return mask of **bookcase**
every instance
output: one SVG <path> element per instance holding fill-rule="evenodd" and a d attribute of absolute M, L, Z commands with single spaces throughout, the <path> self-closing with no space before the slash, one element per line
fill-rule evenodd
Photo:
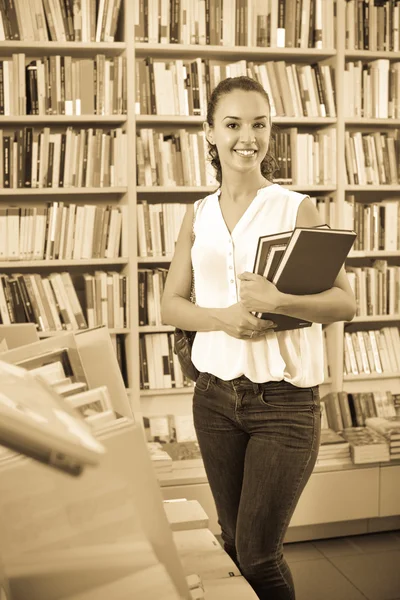
<path fill-rule="evenodd" d="M 3 91 L 0 115 L 2 170 L 0 190 L 0 226 L 2 239 L 7 232 L 9 246 L 15 238 L 13 231 L 21 239 L 19 259 L 8 254 L 5 242 L 0 253 L 0 274 L 9 277 L 16 272 L 24 276 L 38 273 L 43 279 L 54 273 L 69 272 L 89 327 L 107 324 L 104 312 L 91 326 L 88 322 L 88 311 L 93 305 L 82 276 L 111 272 L 124 282 L 124 290 L 119 286 L 119 301 L 125 305 L 125 319 L 109 327 L 116 351 L 125 367 L 125 385 L 137 390 L 137 335 L 134 316 L 136 312 L 136 284 L 135 181 L 133 165 L 135 152 L 134 135 L 135 131 L 133 98 L 134 94 L 133 3 L 122 0 L 111 2 L 60 2 L 36 3 L 31 15 L 21 18 L 20 4 L 8 3 L 1 16 L 0 53 L 3 74 L 14 71 Z M 41 151 L 38 136 L 48 128 L 47 134 L 84 135 L 87 139 L 69 147 L 70 153 L 58 154 L 65 174 L 56 182 L 43 167 L 54 168 L 51 159 L 46 163 L 42 155 L 37 154 L 43 164 L 39 183 L 39 168 L 26 184 L 19 179 L 30 163 L 31 156 L 25 137 L 18 149 L 23 159 L 14 157 L 14 163 L 6 167 L 3 149 L 3 138 L 29 134 Z M 42 246 L 42 257 L 22 253 L 23 216 L 32 210 L 51 211 L 56 203 L 59 211 L 67 209 L 70 218 L 74 210 L 77 218 L 69 226 L 62 223 L 63 216 L 55 217 L 52 232 L 51 217 L 44 218 Z M 119 234 L 114 251 L 95 255 L 92 234 L 96 233 L 88 215 L 98 210 L 102 214 L 100 226 L 106 227 L 104 213 L 120 212 Z M 70 251 L 60 259 L 49 244 L 56 244 L 64 226 L 76 246 L 84 245 L 89 233 L 91 253 Z M 18 209 L 20 221 L 6 225 L 5 208 Z M 29 64 L 34 71 L 34 92 L 31 88 L 32 81 L 27 73 L 25 90 L 20 76 Z M 39 327 L 39 338 L 50 337 L 59 333 L 53 327 Z M 112 234 L 110 220 L 107 229 L 99 229 L 103 242 L 108 244 Z M 10 166 L 16 168 L 7 184 L 4 174 Z M 137 394 L 131 393 L 132 403 L 138 413 Z M 87 209 L 79 224 L 77 211 Z M 93 140 L 97 131 L 100 137 L 97 148 Z M 24 99 L 22 92 L 29 98 L 26 112 Z M 124 138 L 120 146 L 113 137 Z M 104 299 L 104 288 L 100 293 L 100 304 Z M 70 161 L 68 182 L 66 160 Z M 46 86 L 40 89 L 39 78 Z"/>
<path fill-rule="evenodd" d="M 6 130 L 28 127 L 50 127 L 59 132 L 70 126 L 77 129 L 93 127 L 121 130 L 126 137 L 126 175 L 123 185 L 100 187 L 44 187 L 40 188 L 14 187 L 0 189 L 0 206 L 16 206 L 20 208 L 43 207 L 48 202 L 63 202 L 71 204 L 125 207 L 122 228 L 125 232 L 124 254 L 115 258 L 0 261 L 0 273 L 48 273 L 68 270 L 75 279 L 98 270 L 115 271 L 127 277 L 127 294 L 129 309 L 129 325 L 122 328 L 111 328 L 111 333 L 120 335 L 125 343 L 127 374 L 131 407 L 138 423 L 146 415 L 171 413 L 185 416 L 191 412 L 192 387 L 142 390 L 140 380 L 141 359 L 139 339 L 145 334 L 172 333 L 172 328 L 167 326 L 139 326 L 138 269 L 167 268 L 171 256 L 149 257 L 138 256 L 138 227 L 137 208 L 145 199 L 148 205 L 190 203 L 214 190 L 214 185 L 137 185 L 137 135 L 143 128 L 151 128 L 159 132 L 175 133 L 183 128 L 192 133 L 200 131 L 204 116 L 179 116 L 136 114 L 139 81 L 135 72 L 136 63 L 148 57 L 165 60 L 207 58 L 228 63 L 244 60 L 260 64 L 278 60 L 299 65 L 330 65 L 334 79 L 336 116 L 293 117 L 277 116 L 273 118 L 274 125 L 285 131 L 296 127 L 300 133 L 334 132 L 335 143 L 331 151 L 337 177 L 329 183 L 288 185 L 291 189 L 322 198 L 333 197 L 335 210 L 331 225 L 343 228 L 347 223 L 346 199 L 353 194 L 359 203 L 370 203 L 386 198 L 400 197 L 400 184 L 352 185 L 347 183 L 345 157 L 346 131 L 381 132 L 400 127 L 400 118 L 347 117 L 345 68 L 348 63 L 359 60 L 363 62 L 387 58 L 394 64 L 399 58 L 399 52 L 387 50 L 355 50 L 346 48 L 345 32 L 350 18 L 346 11 L 354 10 L 357 3 L 328 0 L 318 0 L 315 4 L 318 10 L 314 17 L 315 29 L 324 36 L 320 20 L 328 16 L 322 12 L 335 9 L 334 36 L 328 45 L 319 40 L 312 49 L 303 44 L 301 48 L 285 47 L 279 36 L 270 47 L 262 47 L 235 40 L 231 45 L 154 42 L 154 28 L 146 33 L 151 42 L 135 41 L 136 31 L 141 15 L 157 14 L 158 3 L 151 0 L 122 0 L 115 41 L 42 41 L 12 40 L 0 41 L 0 58 L 10 58 L 13 54 L 24 53 L 27 61 L 52 56 L 70 56 L 76 59 L 94 58 L 98 53 L 108 57 L 123 56 L 126 61 L 126 113 L 105 115 L 84 114 L 24 115 L 0 115 L 0 125 Z M 399 374 L 389 377 L 343 376 L 344 330 L 382 326 L 384 320 L 396 325 L 396 318 L 386 317 L 356 318 L 351 325 L 336 323 L 325 327 L 329 359 L 330 373 L 321 387 L 321 395 L 334 390 L 359 391 L 386 388 L 396 392 L 400 386 Z M 398 251 L 356 251 L 347 264 L 366 263 L 372 258 L 387 257 L 396 265 L 400 255 Z M 282 9 L 292 10 L 296 3 L 272 0 L 268 3 L 272 19 L 281 37 L 285 21 Z M 160 0 L 160 27 L 167 25 L 165 7 L 173 9 L 173 28 L 179 20 L 179 6 L 186 7 L 187 3 L 176 0 Z M 202 0 L 195 4 L 209 10 L 210 2 Z M 235 6 L 235 2 L 218 1 L 217 6 Z M 58 333 L 46 331 L 38 333 L 42 337 L 49 337 Z M 242 2 L 242 18 L 251 3 Z M 236 20 L 224 17 L 228 35 L 228 23 Z M 83 283 L 78 291 L 83 296 Z M 89 1 L 81 4 L 88 9 Z M 359 27 L 363 20 L 354 21 Z"/>
<path fill-rule="evenodd" d="M 147 27 L 136 12 L 135 62 L 188 61 L 207 59 L 216 63 L 243 61 L 259 64 L 282 60 L 287 64 L 330 65 L 334 83 L 335 116 L 275 116 L 272 123 L 284 132 L 296 127 L 299 133 L 312 133 L 334 131 L 332 154 L 335 174 L 330 182 L 315 184 L 288 184 L 288 188 L 320 198 L 333 198 L 334 209 L 330 226 L 353 229 L 354 221 L 349 219 L 349 201 L 353 196 L 357 205 L 367 205 L 385 200 L 400 199 L 399 149 L 396 154 L 398 179 L 393 183 L 349 184 L 345 155 L 348 134 L 354 132 L 386 134 L 394 129 L 399 140 L 400 115 L 397 108 L 390 116 L 349 116 L 348 100 L 352 92 L 346 72 L 350 64 L 360 60 L 364 67 L 373 61 L 389 59 L 389 68 L 400 60 L 398 36 L 400 8 L 389 2 L 383 17 L 376 7 L 364 8 L 358 2 L 315 2 L 314 27 L 319 30 L 320 19 L 326 19 L 330 9 L 335 12 L 334 35 L 330 45 L 318 41 L 312 49 L 302 42 L 301 47 L 286 47 L 280 38 L 282 25 L 290 22 L 289 11 L 310 9 L 310 2 L 283 2 L 275 0 L 267 3 L 271 21 L 277 25 L 277 39 L 267 47 L 256 46 L 254 39 L 248 43 L 241 38 L 243 22 L 238 3 L 214 2 L 197 3 L 206 14 L 206 30 L 198 32 L 197 44 L 180 42 L 177 32 L 190 42 L 190 15 L 181 31 L 176 23 L 180 19 L 179 9 L 186 10 L 185 3 L 171 3 L 170 35 L 174 42 L 168 40 L 165 14 L 160 13 L 160 31 L 152 26 L 150 16 Z M 387 483 L 397 467 L 389 466 L 374 470 L 351 469 L 335 473 L 320 470 L 313 474 L 307 490 L 291 525 L 300 529 L 323 523 L 353 521 L 397 514 L 399 510 L 383 513 L 378 510 L 378 504 L 394 506 L 394 499 L 399 494 Z M 371 315 L 366 317 L 356 317 L 351 324 L 337 323 L 325 327 L 330 372 L 321 386 L 321 396 L 331 391 L 366 391 L 388 389 L 396 393 L 400 391 L 399 373 L 364 375 L 344 375 L 344 331 L 376 329 L 389 325 L 398 326 L 399 315 Z M 173 134 L 183 127 L 190 133 L 199 132 L 205 117 L 195 112 L 190 104 L 188 114 L 174 115 L 144 113 L 140 100 L 143 72 L 139 70 L 136 81 L 135 98 L 138 109 L 134 119 L 136 132 L 149 128 L 158 133 Z M 137 179 L 134 204 L 191 203 L 216 189 L 216 185 L 189 185 L 165 184 L 159 181 L 146 185 Z M 165 389 L 140 389 L 136 388 L 134 393 L 139 394 L 142 413 L 146 415 L 187 414 L 191 411 L 192 389 L 186 387 Z M 165 498 L 182 496 L 199 499 L 208 513 L 213 514 L 212 501 L 204 475 L 199 469 L 187 470 L 161 477 Z M 400 250 L 352 250 L 345 268 L 360 265 L 370 266 L 374 259 L 387 259 L 391 265 L 398 265 Z M 347 497 L 336 511 L 322 510 L 315 520 L 312 515 L 314 494 L 322 498 L 325 485 L 333 498 Z M 346 511 L 346 503 L 353 486 L 373 495 L 375 504 L 364 511 L 356 506 L 361 497 Z M 168 268 L 169 256 L 138 256 L 139 269 Z M 215 32 L 215 18 L 219 19 L 221 7 L 231 12 L 228 17 L 236 24 L 236 38 L 223 13 L 222 35 Z M 164 325 L 152 326 L 138 326 L 136 334 L 172 332 L 172 328 Z M 397 52 L 382 37 L 383 26 L 394 22 L 391 43 L 396 44 Z M 399 90 L 391 86 L 391 102 L 399 103 Z M 254 3 L 246 2 L 241 5 L 244 11 L 257 10 Z M 286 30 L 287 46 L 293 38 L 293 31 Z M 149 16 L 154 7 L 148 2 Z M 154 106 L 150 112 L 161 112 Z M 212 5 L 216 6 L 214 17 Z M 231 75 L 236 74 L 232 66 Z"/>

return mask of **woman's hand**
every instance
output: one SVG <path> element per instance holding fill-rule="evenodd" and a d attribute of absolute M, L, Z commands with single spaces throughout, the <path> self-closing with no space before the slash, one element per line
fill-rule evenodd
<path fill-rule="evenodd" d="M 218 319 L 220 323 L 220 329 L 233 337 L 240 339 L 256 339 L 265 335 L 271 329 L 276 326 L 272 321 L 260 319 L 252 315 L 245 307 L 241 301 L 228 307 L 218 310 Z"/>
<path fill-rule="evenodd" d="M 248 311 L 264 313 L 269 312 L 275 312 L 281 302 L 281 298 L 282 294 L 278 290 L 275 285 L 268 281 L 265 277 L 249 272 L 244 272 L 237 277 L 240 281 L 240 296 L 241 302 Z"/>

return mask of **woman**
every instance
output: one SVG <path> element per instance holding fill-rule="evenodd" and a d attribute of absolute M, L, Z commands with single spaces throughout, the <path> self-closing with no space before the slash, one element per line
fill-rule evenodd
<path fill-rule="evenodd" d="M 269 98 L 260 84 L 246 77 L 224 79 L 211 94 L 204 128 L 220 188 L 197 204 L 194 223 L 194 207 L 190 205 L 184 218 L 166 283 L 162 305 L 162 322 L 196 332 L 191 359 L 200 372 L 193 398 L 194 423 L 207 475 L 216 506 L 225 549 L 234 560 L 261 600 L 294 600 L 295 594 L 291 572 L 283 556 L 283 540 L 295 507 L 315 465 L 320 437 L 320 412 L 318 386 L 323 380 L 323 351 L 322 324 L 352 319 L 355 311 L 355 301 L 344 270 L 340 272 L 332 289 L 317 295 L 299 296 L 283 294 L 263 277 L 251 273 L 259 236 L 291 230 L 296 226 L 311 227 L 322 223 L 318 212 L 308 196 L 289 191 L 267 180 L 272 175 L 271 158 L 268 154 L 271 131 Z M 280 313 L 312 321 L 312 327 L 274 333 L 273 322 L 256 318 L 252 312 Z M 189 302 L 193 262 L 196 305 Z M 191 237 L 193 225 L 195 236 L 193 247 Z"/>

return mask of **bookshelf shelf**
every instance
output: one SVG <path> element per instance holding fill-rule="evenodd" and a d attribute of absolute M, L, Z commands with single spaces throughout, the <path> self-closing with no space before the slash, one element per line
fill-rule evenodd
<path fill-rule="evenodd" d="M 192 387 L 174 388 L 158 389 L 144 390 L 140 390 L 140 396 L 147 397 L 145 396 L 174 395 L 178 394 L 181 395 L 193 395 L 194 386 Z"/>
<path fill-rule="evenodd" d="M 164 125 L 179 124 L 193 126 L 201 124 L 205 121 L 205 116 L 190 116 L 168 115 L 136 115 L 136 123 L 139 125 Z M 324 126 L 331 125 L 336 123 L 336 118 L 328 117 L 273 117 L 273 124 L 278 125 L 319 126 Z"/>
<path fill-rule="evenodd" d="M 360 60 L 367 61 L 379 59 L 399 60 L 399 53 L 395 51 L 380 51 L 358 50 L 345 50 L 345 59 L 350 61 L 353 60 Z"/>
<path fill-rule="evenodd" d="M 400 321 L 400 314 L 396 314 L 394 315 L 376 315 L 360 316 L 356 316 L 351 322 L 347 322 L 344 324 L 372 322 Z"/>
<path fill-rule="evenodd" d="M 346 185 L 344 189 L 347 192 L 391 192 L 400 193 L 400 185 L 394 184 L 383 184 L 379 185 Z"/>
<path fill-rule="evenodd" d="M 97 259 L 61 260 L 26 260 L 0 261 L 0 269 L 4 269 L 13 270 L 21 268 L 46 268 L 57 269 L 61 267 L 99 266 L 116 265 L 127 265 L 130 259 L 122 257 L 111 259 L 102 258 Z"/>
<path fill-rule="evenodd" d="M 52 187 L 50 188 L 0 188 L 0 196 L 13 196 L 17 195 L 22 196 L 32 196 L 55 195 L 53 194 L 62 195 L 89 195 L 94 194 L 98 195 L 119 194 L 124 194 L 128 191 L 126 187 L 103 187 L 71 188 L 73 187 L 65 188 Z"/>
<path fill-rule="evenodd" d="M 158 326 L 139 326 L 139 333 L 150 333 L 169 332 L 173 332 L 175 328 L 172 326 L 164 325 L 160 325 Z"/>
<path fill-rule="evenodd" d="M 38 336 L 41 338 L 45 338 L 52 337 L 59 335 L 64 332 L 64 334 L 66 330 L 63 330 L 63 332 L 57 331 L 44 331 L 38 332 Z M 110 334 L 126 334 L 130 333 L 130 329 L 110 329 L 112 328 L 108 329 L 108 330 Z M 82 330 L 78 330 L 76 331 L 82 332 L 87 330 L 80 329 Z"/>
<path fill-rule="evenodd" d="M 153 187 L 137 186 L 137 194 L 160 194 L 169 193 L 173 194 L 180 193 L 203 193 L 208 194 L 212 193 L 216 190 L 216 186 L 179 186 L 175 187 L 155 186 Z M 311 185 L 306 184 L 302 185 L 286 185 L 285 187 L 294 191 L 313 192 L 333 192 L 336 190 L 336 186 L 332 185 Z"/>
<path fill-rule="evenodd" d="M 9 56 L 15 53 L 23 53 L 27 56 L 37 56 L 43 53 L 47 55 L 63 54 L 72 55 L 87 56 L 91 57 L 95 54 L 117 55 L 123 53 L 126 49 L 126 42 L 52 42 L 53 41 L 43 42 L 13 41 L 8 40 L 0 42 L 0 56 Z"/>
<path fill-rule="evenodd" d="M 343 378 L 344 381 L 360 381 L 377 380 L 396 379 L 400 377 L 400 371 L 395 373 L 373 373 L 369 375 L 368 374 L 352 375 L 344 375 Z"/>
<path fill-rule="evenodd" d="M 46 125 L 55 124 L 66 124 L 71 125 L 77 123 L 89 123 L 93 122 L 100 123 L 118 125 L 125 123 L 127 119 L 126 115 L 21 115 L 23 116 L 11 115 L 8 116 L 0 115 L 0 125 L 7 124 L 7 125 L 20 124 L 24 124 L 28 126 L 34 124 L 38 124 L 45 123 Z"/>
<path fill-rule="evenodd" d="M 140 263 L 146 264 L 153 263 L 157 264 L 160 263 L 167 263 L 171 262 L 172 258 L 172 254 L 167 256 L 162 256 L 142 257 L 137 257 L 137 261 L 140 265 Z"/>
<path fill-rule="evenodd" d="M 400 126 L 400 119 L 388 118 L 369 118 L 349 117 L 345 117 L 345 124 L 350 126 L 379 126 L 383 127 Z"/>
<path fill-rule="evenodd" d="M 400 250 L 387 251 L 383 250 L 377 251 L 365 251 L 359 250 L 361 251 L 353 251 L 349 254 L 348 259 L 365 258 L 374 258 L 395 257 L 400 257 Z"/>
<path fill-rule="evenodd" d="M 263 59 L 270 60 L 287 58 L 291 61 L 311 61 L 327 59 L 336 55 L 336 49 L 330 49 L 270 48 L 237 46 L 233 47 L 226 46 L 169 44 L 161 44 L 135 43 L 135 52 L 137 57 L 145 57 L 149 55 L 159 57 L 165 57 L 166 54 L 170 57 L 176 56 L 181 58 L 198 57 L 217 57 L 221 59 L 233 60 L 250 59 Z"/>

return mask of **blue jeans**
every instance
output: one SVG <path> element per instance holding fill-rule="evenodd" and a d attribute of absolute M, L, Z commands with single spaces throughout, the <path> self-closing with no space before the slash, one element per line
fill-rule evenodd
<path fill-rule="evenodd" d="M 318 387 L 300 388 L 284 381 L 256 384 L 244 376 L 226 382 L 208 373 L 201 373 L 195 387 L 193 402 L 194 423 L 208 479 L 216 506 L 224 547 L 261 600 L 295 600 L 295 593 L 291 572 L 283 556 L 283 540 L 298 500 L 314 468 L 320 441 L 320 408 Z"/>

